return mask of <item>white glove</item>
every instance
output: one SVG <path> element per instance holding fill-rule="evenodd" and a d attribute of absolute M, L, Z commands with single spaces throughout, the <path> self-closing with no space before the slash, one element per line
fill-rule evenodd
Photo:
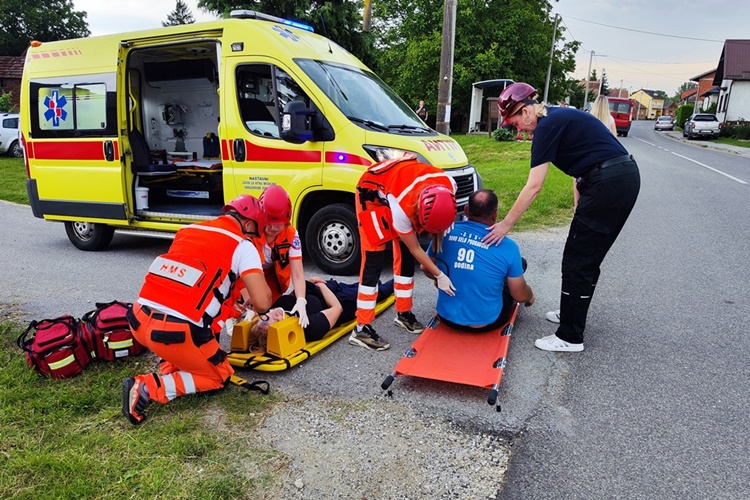
<path fill-rule="evenodd" d="M 290 312 L 292 314 L 297 313 L 299 317 L 299 324 L 302 328 L 306 328 L 309 324 L 309 320 L 307 315 L 306 306 L 307 302 L 305 298 L 299 297 L 296 301 L 295 305 Z"/>
<path fill-rule="evenodd" d="M 443 291 L 447 294 L 451 296 L 455 296 L 455 288 L 449 277 L 448 277 L 441 271 L 439 275 L 436 276 L 438 288 Z"/>

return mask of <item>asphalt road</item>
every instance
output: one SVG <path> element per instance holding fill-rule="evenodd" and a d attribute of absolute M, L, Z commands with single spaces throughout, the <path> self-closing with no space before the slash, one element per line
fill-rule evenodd
<path fill-rule="evenodd" d="M 633 214 L 605 262 L 590 314 L 583 354 L 546 353 L 533 348 L 534 339 L 554 332 L 554 326 L 544 320 L 544 312 L 558 307 L 560 266 L 565 230 L 514 235 L 530 265 L 526 277 L 538 296 L 536 305 L 522 311 L 511 342 L 508 364 L 499 395 L 503 410 L 500 414 L 486 404 L 487 390 L 400 377 L 393 383 L 393 397 L 427 417 L 451 421 L 467 429 L 480 429 L 508 437 L 514 442 L 510 467 L 499 498 L 628 499 L 750 498 L 750 457 L 750 429 L 747 425 L 750 339 L 746 326 L 750 301 L 748 261 L 748 194 L 750 178 L 750 158 L 714 151 L 706 141 L 683 142 L 652 130 L 652 122 L 636 122 L 629 136 L 620 140 L 639 162 L 643 187 Z M 4 234 L 0 255 L 5 270 L 0 277 L 0 302 L 16 304 L 32 319 L 87 312 L 98 302 L 135 299 L 150 260 L 167 249 L 169 241 L 117 235 L 107 252 L 81 253 L 68 242 L 62 225 L 33 218 L 29 208 L 0 202 L 0 221 Z M 286 372 L 261 374 L 274 387 L 353 400 L 385 398 L 378 386 L 416 337 L 394 327 L 391 309 L 376 320 L 376 330 L 391 341 L 391 350 L 372 353 L 340 341 L 306 362 Z M 418 279 L 414 312 L 424 321 L 434 312 L 435 290 L 426 279 Z M 258 373 L 244 373 L 249 379 L 259 378 Z"/>

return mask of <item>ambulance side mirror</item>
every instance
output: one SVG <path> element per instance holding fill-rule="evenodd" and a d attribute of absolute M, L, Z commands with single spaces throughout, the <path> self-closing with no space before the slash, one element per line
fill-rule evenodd
<path fill-rule="evenodd" d="M 334 139 L 335 135 L 331 126 L 327 119 L 317 110 L 309 108 L 304 102 L 298 101 L 292 101 L 285 105 L 281 123 L 281 135 L 282 139 L 288 142 L 299 144 L 309 141 L 329 141 Z"/>

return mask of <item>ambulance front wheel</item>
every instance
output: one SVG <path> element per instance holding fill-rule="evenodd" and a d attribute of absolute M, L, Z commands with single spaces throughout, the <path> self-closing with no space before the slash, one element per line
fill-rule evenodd
<path fill-rule="evenodd" d="M 65 222 L 65 227 L 67 235 L 72 244 L 80 250 L 89 251 L 94 251 L 101 250 L 107 247 L 113 238 L 114 232 L 114 228 L 103 224 L 80 221 Z"/>
<path fill-rule="evenodd" d="M 330 275 L 352 275 L 358 273 L 360 265 L 360 250 L 359 235 L 356 217 L 353 206 L 342 203 L 335 203 L 322 208 L 313 215 L 307 225 L 305 236 L 305 243 L 307 247 L 307 253 L 320 270 Z"/>

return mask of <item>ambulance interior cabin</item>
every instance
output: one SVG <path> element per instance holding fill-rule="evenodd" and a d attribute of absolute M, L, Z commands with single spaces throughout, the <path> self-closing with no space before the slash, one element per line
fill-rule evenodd
<path fill-rule="evenodd" d="M 128 137 L 133 155 L 133 168 L 137 216 L 146 219 L 167 219 L 178 213 L 183 219 L 202 219 L 220 214 L 224 202 L 220 145 L 218 136 L 219 114 L 217 43 L 212 41 L 164 46 L 131 50 L 128 59 Z"/>

